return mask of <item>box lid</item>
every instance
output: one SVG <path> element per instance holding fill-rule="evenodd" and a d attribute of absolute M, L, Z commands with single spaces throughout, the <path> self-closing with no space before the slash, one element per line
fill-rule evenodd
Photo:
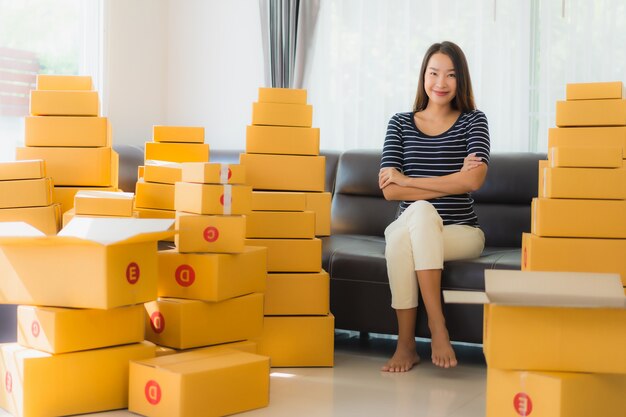
<path fill-rule="evenodd" d="M 228 348 L 214 351 L 198 350 L 140 360 L 132 361 L 142 365 L 179 374 L 192 374 L 230 367 L 244 364 L 262 361 L 269 361 L 268 357 Z"/>
<path fill-rule="evenodd" d="M 75 217 L 55 236 L 47 236 L 31 226 L 22 222 L 0 222 L 0 245 L 48 245 L 72 243 L 87 243 L 105 245 L 144 242 L 149 241 L 157 241 L 172 236 L 174 232 L 173 227 L 175 219 L 104 218 Z"/>
<path fill-rule="evenodd" d="M 480 304 L 489 304 L 527 306 L 561 307 L 614 308 L 626 308 L 626 299 L 619 274 L 568 272 L 550 272 L 528 271 L 498 270 L 485 270 L 485 292 L 459 291 L 443 291 L 445 303 Z"/>
<path fill-rule="evenodd" d="M 171 168 L 182 169 L 182 163 L 176 162 L 165 161 L 157 160 L 146 160 L 144 164 L 144 166 L 156 166 L 167 167 Z"/>
<path fill-rule="evenodd" d="M 76 193 L 75 198 L 79 198 L 110 199 L 119 199 L 132 200 L 134 197 L 134 193 L 130 192 L 109 191 L 91 190 L 80 190 Z"/>

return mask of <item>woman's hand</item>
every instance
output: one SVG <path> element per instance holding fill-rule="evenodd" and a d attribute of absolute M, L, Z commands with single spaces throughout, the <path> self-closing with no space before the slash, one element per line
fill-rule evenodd
<path fill-rule="evenodd" d="M 460 172 L 469 171 L 482 165 L 483 164 L 482 159 L 482 158 L 476 156 L 476 153 L 472 153 L 467 156 L 464 160 L 464 164 L 460 171 Z"/>
<path fill-rule="evenodd" d="M 393 183 L 402 186 L 406 186 L 408 182 L 408 177 L 401 173 L 395 168 L 382 168 L 379 172 L 379 185 L 380 189 L 384 189 L 387 186 Z"/>

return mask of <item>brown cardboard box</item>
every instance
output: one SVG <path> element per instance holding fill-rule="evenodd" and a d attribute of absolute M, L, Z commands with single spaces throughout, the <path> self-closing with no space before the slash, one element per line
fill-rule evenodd
<path fill-rule="evenodd" d="M 47 90 L 31 90 L 30 95 L 30 114 L 34 116 L 99 116 L 99 100 L 97 91 L 69 91 Z"/>
<path fill-rule="evenodd" d="M 259 125 L 287 126 L 296 127 L 305 127 L 310 128 L 312 125 L 312 113 L 313 109 L 311 105 L 304 104 L 278 103 L 259 102 L 253 103 L 252 116 L 252 125 Z"/>
<path fill-rule="evenodd" d="M 46 177 L 45 162 L 39 158 L 35 160 L 29 160 L 5 162 L 0 162 L 0 181 L 32 179 L 38 179 Z"/>
<path fill-rule="evenodd" d="M 24 222 L 34 227 L 46 235 L 56 235 L 60 228 L 61 218 L 61 205 L 56 203 L 48 206 L 9 208 L 0 209 L 0 222 Z"/>
<path fill-rule="evenodd" d="M 325 184 L 325 157 L 321 156 L 266 155 L 262 154 L 240 154 L 240 162 L 246 166 L 247 183 L 252 186 L 254 190 L 303 191 L 312 191 L 323 192 Z"/>
<path fill-rule="evenodd" d="M 301 315 L 329 315 L 329 309 L 330 285 L 328 272 L 322 270 L 320 273 L 272 273 L 267 275 L 267 286 L 265 294 L 265 306 L 264 311 L 266 316 Z"/>
<path fill-rule="evenodd" d="M 155 125 L 153 128 L 153 142 L 194 143 L 204 143 L 205 135 L 205 131 L 204 127 L 186 126 L 169 126 Z"/>
<path fill-rule="evenodd" d="M 93 90 L 92 76 L 64 75 L 59 75 L 37 74 L 36 87 L 37 90 L 71 90 L 69 91 L 78 90 Z"/>
<path fill-rule="evenodd" d="M 104 117 L 62 116 L 49 117 L 47 116 L 27 116 L 25 119 L 25 146 L 29 147 L 33 146 L 54 147 L 104 147 L 111 146 L 111 128 L 108 119 Z"/>
<path fill-rule="evenodd" d="M 248 125 L 246 131 L 246 153 L 298 155 L 310 155 L 315 156 L 319 155 L 319 136 L 320 132 L 319 128 L 286 127 L 282 126 L 272 126 Z"/>
<path fill-rule="evenodd" d="M 306 104 L 307 96 L 307 89 L 275 88 L 259 88 L 258 94 L 259 102 L 282 103 Z"/>
<path fill-rule="evenodd" d="M 248 214 L 250 210 L 252 188 L 247 185 L 230 185 L 202 184 L 179 182 L 174 186 L 176 187 L 175 198 L 175 210 L 198 214 L 218 214 L 233 215 Z"/>
<path fill-rule="evenodd" d="M 38 179 L 0 181 L 0 208 L 10 208 L 25 207 L 46 206 L 52 204 L 52 196 L 53 186 L 51 178 L 42 178 Z"/>
<path fill-rule="evenodd" d="M 322 255 L 321 248 L 321 239 L 246 239 L 244 244 L 252 246 L 264 246 L 268 248 L 267 268 L 268 272 L 320 272 Z"/>
<path fill-rule="evenodd" d="M 200 215 L 189 213 L 177 212 L 176 217 L 176 228 L 179 232 L 175 237 L 176 246 L 179 252 L 184 253 L 200 253 L 204 252 L 221 253 L 241 253 L 244 249 L 244 242 L 246 231 L 246 216 L 238 215 Z"/>
<path fill-rule="evenodd" d="M 606 100 L 586 100 L 564 101 L 557 101 L 556 114 L 556 125 L 560 127 L 563 126 L 622 126 L 626 125 L 626 99 L 608 99 Z"/>
<path fill-rule="evenodd" d="M 151 160 L 175 162 L 209 162 L 209 145 L 202 143 L 175 143 L 153 142 L 145 142 L 145 161 Z"/>
<path fill-rule="evenodd" d="M 583 83 L 572 83 L 566 84 L 566 100 L 582 100 L 605 99 L 622 99 L 623 86 L 621 81 L 616 82 L 605 82 Z"/>

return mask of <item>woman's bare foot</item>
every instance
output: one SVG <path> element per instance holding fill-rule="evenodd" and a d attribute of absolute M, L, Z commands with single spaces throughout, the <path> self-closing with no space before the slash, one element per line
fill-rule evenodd
<path fill-rule="evenodd" d="M 448 368 L 455 367 L 457 364 L 456 356 L 449 339 L 449 335 L 444 323 L 443 325 L 431 326 L 431 347 L 432 353 L 431 357 L 434 365 L 444 368 Z"/>
<path fill-rule="evenodd" d="M 419 364 L 420 358 L 416 351 L 416 347 L 415 343 L 401 343 L 399 341 L 395 352 L 391 359 L 381 368 L 381 371 L 388 372 L 405 372 L 410 370 L 415 365 Z"/>

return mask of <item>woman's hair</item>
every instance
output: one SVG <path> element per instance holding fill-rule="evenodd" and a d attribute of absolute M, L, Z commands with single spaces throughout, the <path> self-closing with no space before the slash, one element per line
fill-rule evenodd
<path fill-rule="evenodd" d="M 432 55 L 436 53 L 442 53 L 448 56 L 451 60 L 453 64 L 457 83 L 455 96 L 451 103 L 452 108 L 464 112 L 475 110 L 475 107 L 469 71 L 466 59 L 464 54 L 460 47 L 452 42 L 446 41 L 433 44 L 427 51 L 423 59 L 413 111 L 416 112 L 426 109 L 429 99 L 424 87 L 424 79 L 428 63 Z"/>

